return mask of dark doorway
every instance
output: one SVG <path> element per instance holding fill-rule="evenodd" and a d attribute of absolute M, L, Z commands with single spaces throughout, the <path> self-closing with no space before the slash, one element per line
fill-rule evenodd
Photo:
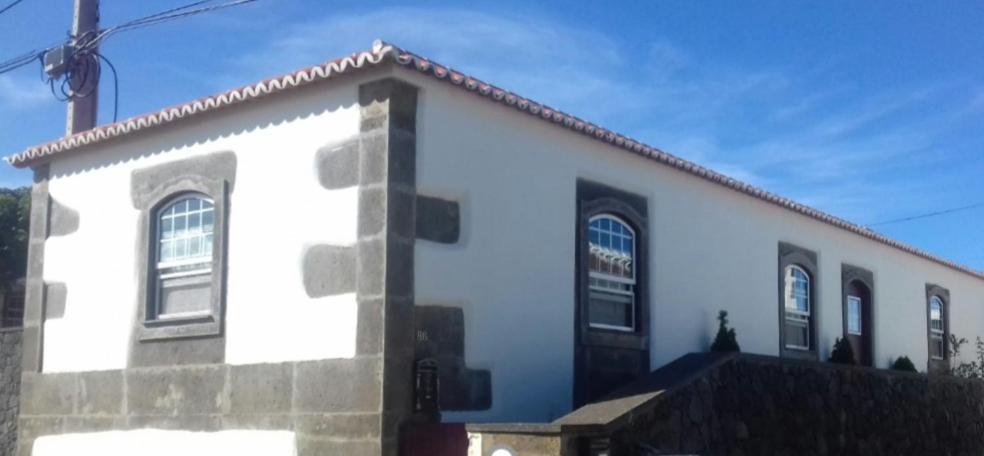
<path fill-rule="evenodd" d="M 873 357 L 872 352 L 873 329 L 872 320 L 872 293 L 868 286 L 859 280 L 852 280 L 846 286 L 843 307 L 844 320 L 843 325 L 844 336 L 849 342 L 859 365 L 872 366 Z"/>

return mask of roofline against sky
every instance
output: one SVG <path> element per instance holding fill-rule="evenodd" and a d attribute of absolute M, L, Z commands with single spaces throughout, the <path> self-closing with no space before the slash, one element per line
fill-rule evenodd
<path fill-rule="evenodd" d="M 867 228 L 721 174 L 648 145 L 449 68 L 385 42 L 378 40 L 373 43 L 372 48 L 289 73 L 157 111 L 133 117 L 50 142 L 31 147 L 4 159 L 11 165 L 22 168 L 50 160 L 63 153 L 168 124 L 183 119 L 332 78 L 351 71 L 376 66 L 391 61 L 398 65 L 444 81 L 492 101 L 506 105 L 556 125 L 653 160 L 692 175 L 886 245 L 980 279 L 984 281 L 984 273 L 927 252 L 883 235 Z"/>

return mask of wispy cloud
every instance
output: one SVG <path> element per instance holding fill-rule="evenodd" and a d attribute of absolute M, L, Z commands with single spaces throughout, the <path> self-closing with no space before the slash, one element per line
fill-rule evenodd
<path fill-rule="evenodd" d="M 515 16 L 464 9 L 432 8 L 385 8 L 380 10 L 343 12 L 283 29 L 256 52 L 229 64 L 230 72 L 219 77 L 260 77 L 367 47 L 374 38 L 383 38 L 501 86 L 633 136 L 734 177 L 847 218 L 865 221 L 893 215 L 894 208 L 882 202 L 899 194 L 919 194 L 928 206 L 936 187 L 932 179 L 912 177 L 941 158 L 935 149 L 954 118 L 984 107 L 984 90 L 979 89 L 959 106 L 940 105 L 937 98 L 957 83 L 914 85 L 902 88 L 864 88 L 828 74 L 836 55 L 813 67 L 755 66 L 697 55 L 667 40 L 656 39 L 649 43 L 625 43 L 590 28 L 574 28 L 532 15 Z"/>
<path fill-rule="evenodd" d="M 43 84 L 39 84 L 36 80 L 27 80 L 24 78 L 16 78 L 10 75 L 0 75 L 0 109 L 21 110 L 38 108 L 55 102 L 50 92 Z"/>

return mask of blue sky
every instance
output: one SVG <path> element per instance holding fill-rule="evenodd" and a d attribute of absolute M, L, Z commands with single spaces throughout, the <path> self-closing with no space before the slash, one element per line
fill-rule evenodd
<path fill-rule="evenodd" d="M 695 1 L 626 2 L 603 8 L 598 1 L 534 2 L 506 0 L 491 2 L 404 2 L 263 0 L 252 5 L 116 35 L 101 50 L 120 70 L 120 118 L 124 118 L 219 91 L 368 47 L 373 39 L 381 38 L 519 93 L 593 121 L 729 175 L 853 221 L 865 224 L 984 202 L 984 35 L 984 10 L 978 2 L 842 1 L 818 2 L 794 1 L 723 2 Z M 6 155 L 63 134 L 64 105 L 54 100 L 39 79 L 39 66 L 33 65 L 0 77 L 0 154 Z M 984 271 L 984 208 L 876 228 L 885 234 Z M 0 60 L 64 38 L 71 18 L 71 1 L 27 0 L 0 17 Z M 142 2 L 102 0 L 102 25 L 108 26 L 186 3 L 190 0 Z M 28 174 L 0 165 L 0 187 L 28 183 Z M 111 121 L 112 91 L 106 71 L 101 100 L 101 122 Z"/>

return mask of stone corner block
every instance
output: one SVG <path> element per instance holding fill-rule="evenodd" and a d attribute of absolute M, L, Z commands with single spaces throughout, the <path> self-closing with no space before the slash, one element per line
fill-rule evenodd
<path fill-rule="evenodd" d="M 287 362 L 279 364 L 260 364 L 229 367 L 229 412 L 233 414 L 261 414 L 284 413 L 290 412 L 291 408 L 293 375 L 293 366 Z"/>
<path fill-rule="evenodd" d="M 295 388 L 293 400 L 293 411 L 304 413 L 373 412 L 380 410 L 381 382 L 381 363 L 379 358 L 354 358 L 352 359 L 335 359 L 297 363 L 296 368 Z"/>
<path fill-rule="evenodd" d="M 126 390 L 127 413 L 131 415 L 190 415 L 217 414 L 221 412 L 227 401 L 225 390 L 226 366 L 197 366 L 162 370 L 154 370 L 134 369 L 126 371 Z"/>
<path fill-rule="evenodd" d="M 355 247 L 327 245 L 310 246 L 304 253 L 303 260 L 303 280 L 305 290 L 308 296 L 313 298 L 356 292 L 356 280 L 357 268 L 356 251 Z"/>
<path fill-rule="evenodd" d="M 418 194 L 416 204 L 416 238 L 439 243 L 452 244 L 458 242 L 460 235 L 460 208 L 458 202 Z"/>

